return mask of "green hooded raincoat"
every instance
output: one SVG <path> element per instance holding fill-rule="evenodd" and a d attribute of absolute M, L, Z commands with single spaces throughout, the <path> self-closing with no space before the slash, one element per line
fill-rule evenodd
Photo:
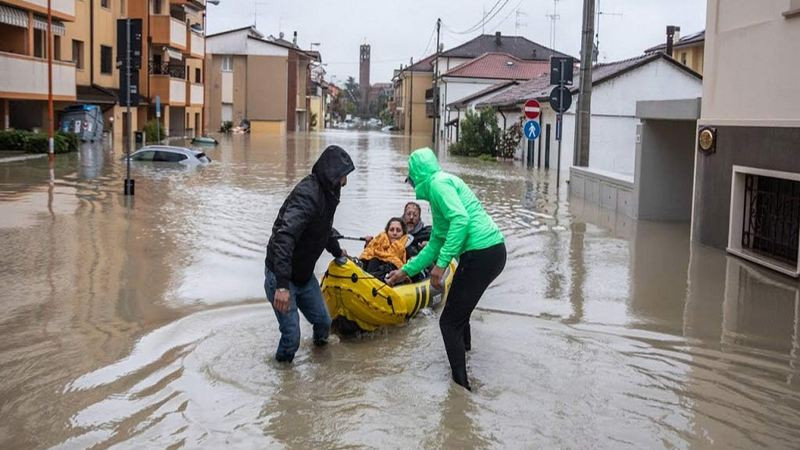
<path fill-rule="evenodd" d="M 409 176 L 415 185 L 416 198 L 430 202 L 433 220 L 431 237 L 428 243 L 420 253 L 403 266 L 402 270 L 409 276 L 415 276 L 435 261 L 437 267 L 446 268 L 453 258 L 457 258 L 466 251 L 485 249 L 503 242 L 504 238 L 498 227 L 485 211 L 476 196 L 460 178 L 442 171 L 434 153 L 429 147 L 415 150 L 409 157 Z"/>

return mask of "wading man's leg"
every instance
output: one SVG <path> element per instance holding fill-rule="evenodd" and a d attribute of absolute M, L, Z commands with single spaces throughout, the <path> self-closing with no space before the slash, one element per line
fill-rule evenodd
<path fill-rule="evenodd" d="M 296 296 L 298 288 L 292 283 L 289 289 L 289 309 L 285 314 L 272 307 L 278 321 L 281 335 L 277 350 L 275 355 L 275 359 L 280 362 L 292 362 L 300 343 L 300 327 Z M 268 301 L 272 304 L 274 300 L 277 282 L 274 275 L 268 269 L 265 275 L 265 290 Z"/>
<path fill-rule="evenodd" d="M 315 345 L 320 346 L 327 344 L 329 333 L 330 333 L 331 321 L 327 308 L 322 295 L 319 283 L 314 276 L 307 283 L 298 289 L 297 306 L 306 318 L 313 326 L 313 340 Z"/>

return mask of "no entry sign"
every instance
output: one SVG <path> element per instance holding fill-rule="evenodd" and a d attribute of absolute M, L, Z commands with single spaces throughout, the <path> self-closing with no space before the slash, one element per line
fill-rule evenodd
<path fill-rule="evenodd" d="M 540 105 L 538 101 L 534 99 L 529 99 L 531 100 L 526 101 L 524 105 L 524 113 L 526 118 L 532 120 L 538 118 L 540 114 L 541 110 Z"/>

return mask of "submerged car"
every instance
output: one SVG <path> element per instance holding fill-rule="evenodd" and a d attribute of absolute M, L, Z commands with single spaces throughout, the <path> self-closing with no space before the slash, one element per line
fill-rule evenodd
<path fill-rule="evenodd" d="M 133 162 L 175 163 L 188 166 L 205 165 L 212 161 L 204 152 L 190 148 L 184 147 L 160 145 L 150 145 L 141 148 L 130 155 L 130 160 Z"/>

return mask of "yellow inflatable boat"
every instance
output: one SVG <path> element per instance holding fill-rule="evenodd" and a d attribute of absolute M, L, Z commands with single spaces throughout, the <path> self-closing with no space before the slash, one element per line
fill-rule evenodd
<path fill-rule="evenodd" d="M 321 283 L 321 288 L 330 315 L 334 322 L 334 328 L 341 333 L 348 334 L 358 331 L 373 331 L 382 326 L 401 324 L 412 318 L 423 308 L 436 305 L 445 299 L 455 272 L 455 263 L 451 263 L 445 273 L 444 292 L 431 286 L 429 279 L 418 282 L 391 287 L 365 271 L 349 258 L 338 258 L 330 263 Z"/>

